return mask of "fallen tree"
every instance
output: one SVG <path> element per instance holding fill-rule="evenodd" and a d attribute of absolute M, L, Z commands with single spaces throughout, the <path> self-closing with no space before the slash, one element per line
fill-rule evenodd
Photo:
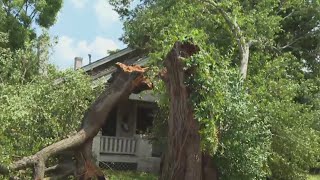
<path fill-rule="evenodd" d="M 51 179 L 57 179 L 66 177 L 72 174 L 78 179 L 84 180 L 91 179 L 95 177 L 100 180 L 107 179 L 99 168 L 95 163 L 92 156 L 92 143 L 93 139 L 97 134 L 105 122 L 105 120 L 112 108 L 122 99 L 127 98 L 132 93 L 137 93 L 152 88 L 152 83 L 143 75 L 147 69 L 139 66 L 128 66 L 117 62 L 117 70 L 113 73 L 111 78 L 108 82 L 104 91 L 87 110 L 84 116 L 80 130 L 75 134 L 69 137 L 44 148 L 33 155 L 26 157 L 14 162 L 7 166 L 1 165 L 0 168 L 0 174 L 4 174 L 10 176 L 12 180 L 19 178 L 14 176 L 11 173 L 28 168 L 33 168 L 34 176 L 34 180 Z M 61 154 L 67 157 L 65 157 L 60 159 L 59 164 L 48 168 L 46 168 L 46 163 L 49 158 Z M 49 177 L 45 177 L 45 174 L 49 174 Z M 69 154 L 65 155 L 67 151 Z"/>

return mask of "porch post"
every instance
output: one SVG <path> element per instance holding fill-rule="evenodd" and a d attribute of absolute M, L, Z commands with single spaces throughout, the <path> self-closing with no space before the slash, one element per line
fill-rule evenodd
<path fill-rule="evenodd" d="M 96 164 L 99 165 L 100 159 L 100 141 L 102 134 L 100 130 L 96 136 L 95 136 L 93 140 L 92 149 L 93 155 L 96 161 Z"/>
<path fill-rule="evenodd" d="M 152 145 L 149 140 L 145 137 L 142 136 L 144 135 L 139 135 L 139 134 L 134 136 L 136 140 L 136 151 L 135 155 L 139 157 L 151 157 L 152 155 Z"/>

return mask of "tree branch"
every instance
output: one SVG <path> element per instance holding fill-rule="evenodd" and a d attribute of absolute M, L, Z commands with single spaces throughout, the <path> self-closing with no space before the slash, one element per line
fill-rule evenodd
<path fill-rule="evenodd" d="M 17 12 L 14 17 L 17 18 L 20 13 L 25 5 L 26 5 L 26 13 L 27 15 L 27 10 L 28 6 L 27 1 L 29 0 L 24 0 L 24 2 Z"/>
<path fill-rule="evenodd" d="M 233 20 L 231 19 L 229 14 L 223 9 L 214 1 L 208 0 L 204 0 L 204 2 L 213 7 L 217 9 L 218 11 L 222 16 L 231 30 L 231 31 L 236 39 L 238 46 L 238 47 L 240 54 L 240 61 L 241 65 L 240 67 L 240 71 L 243 77 L 243 79 L 245 79 L 247 74 L 247 69 L 249 58 L 249 49 L 253 42 L 255 42 L 255 40 L 252 40 L 248 42 L 246 42 L 246 40 L 242 33 L 240 26 L 237 24 L 236 20 Z"/>
<path fill-rule="evenodd" d="M 287 44 L 279 48 L 282 50 L 287 48 L 296 43 L 300 40 L 302 39 L 316 34 L 317 31 L 311 31 L 307 33 L 299 37 L 298 37 Z"/>
<path fill-rule="evenodd" d="M 45 171 L 48 175 L 50 177 L 45 178 L 45 180 L 53 180 L 64 179 L 68 176 L 76 173 L 76 167 L 73 161 L 69 161 L 69 162 L 62 163 L 45 169 Z"/>
<path fill-rule="evenodd" d="M 31 12 L 30 17 L 32 21 L 37 13 L 36 9 L 35 9 Z"/>
<path fill-rule="evenodd" d="M 284 19 L 281 20 L 284 20 L 290 17 L 294 14 L 295 10 L 292 10 L 289 14 L 282 18 Z"/>

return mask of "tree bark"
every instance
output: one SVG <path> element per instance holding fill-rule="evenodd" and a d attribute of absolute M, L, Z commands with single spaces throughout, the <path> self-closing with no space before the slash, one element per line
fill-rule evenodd
<path fill-rule="evenodd" d="M 210 154 L 204 153 L 202 153 L 202 179 L 205 180 L 217 180 L 218 178 L 218 170 L 216 166 L 215 165 L 213 158 Z"/>
<path fill-rule="evenodd" d="M 231 31 L 235 38 L 237 42 L 240 55 L 240 72 L 242 76 L 243 79 L 246 79 L 248 66 L 249 61 L 249 57 L 250 47 L 253 42 L 255 42 L 255 40 L 249 41 L 247 41 L 240 27 L 236 21 L 232 19 L 228 13 L 221 7 L 219 5 L 217 2 L 209 0 L 204 0 L 204 2 L 211 6 L 212 6 L 218 10 L 218 11 L 222 16 L 231 30 Z"/>
<path fill-rule="evenodd" d="M 117 71 L 113 73 L 108 85 L 105 90 L 90 107 L 85 114 L 80 130 L 74 135 L 51 145 L 41 150 L 34 155 L 22 158 L 21 160 L 14 162 L 7 168 L 1 167 L 2 172 L 7 173 L 10 171 L 15 171 L 29 167 L 35 167 L 35 173 L 34 180 L 42 180 L 45 176 L 45 163 L 48 158 L 58 153 L 68 150 L 73 150 L 76 155 L 77 165 L 81 165 L 85 167 L 77 166 L 78 171 L 83 175 L 79 176 L 84 180 L 96 177 L 99 179 L 105 179 L 104 175 L 97 166 L 93 163 L 91 151 L 92 141 L 99 131 L 105 122 L 106 117 L 119 100 L 126 98 L 133 92 L 138 93 L 144 90 L 152 88 L 152 83 L 143 75 L 147 68 L 142 68 L 139 66 L 128 66 L 117 62 Z"/>
<path fill-rule="evenodd" d="M 249 63 L 250 43 L 246 43 L 242 45 L 241 46 L 240 56 L 241 58 L 240 72 L 242 75 L 243 79 L 246 79 L 247 75 L 248 63 Z"/>
<path fill-rule="evenodd" d="M 202 171 L 200 142 L 199 127 L 197 120 L 193 117 L 193 108 L 189 101 L 189 96 L 188 87 L 184 84 L 186 75 L 184 69 L 184 64 L 180 59 L 189 57 L 200 50 L 198 47 L 192 44 L 185 42 L 186 43 L 177 42 L 165 58 L 164 63 L 166 68 L 161 75 L 165 83 L 170 99 L 170 109 L 168 123 L 169 128 L 168 137 L 168 151 L 164 160 L 160 179 L 165 180 L 202 180 Z"/>

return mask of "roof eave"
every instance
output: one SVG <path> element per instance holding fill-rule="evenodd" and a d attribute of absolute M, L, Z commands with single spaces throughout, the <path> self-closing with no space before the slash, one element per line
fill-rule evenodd
<path fill-rule="evenodd" d="M 84 66 L 80 69 L 84 70 L 86 72 L 91 70 L 104 64 L 120 57 L 133 52 L 136 50 L 129 47 L 126 48 L 121 50 L 113 54 L 106 57 L 100 59 L 94 62 Z"/>

